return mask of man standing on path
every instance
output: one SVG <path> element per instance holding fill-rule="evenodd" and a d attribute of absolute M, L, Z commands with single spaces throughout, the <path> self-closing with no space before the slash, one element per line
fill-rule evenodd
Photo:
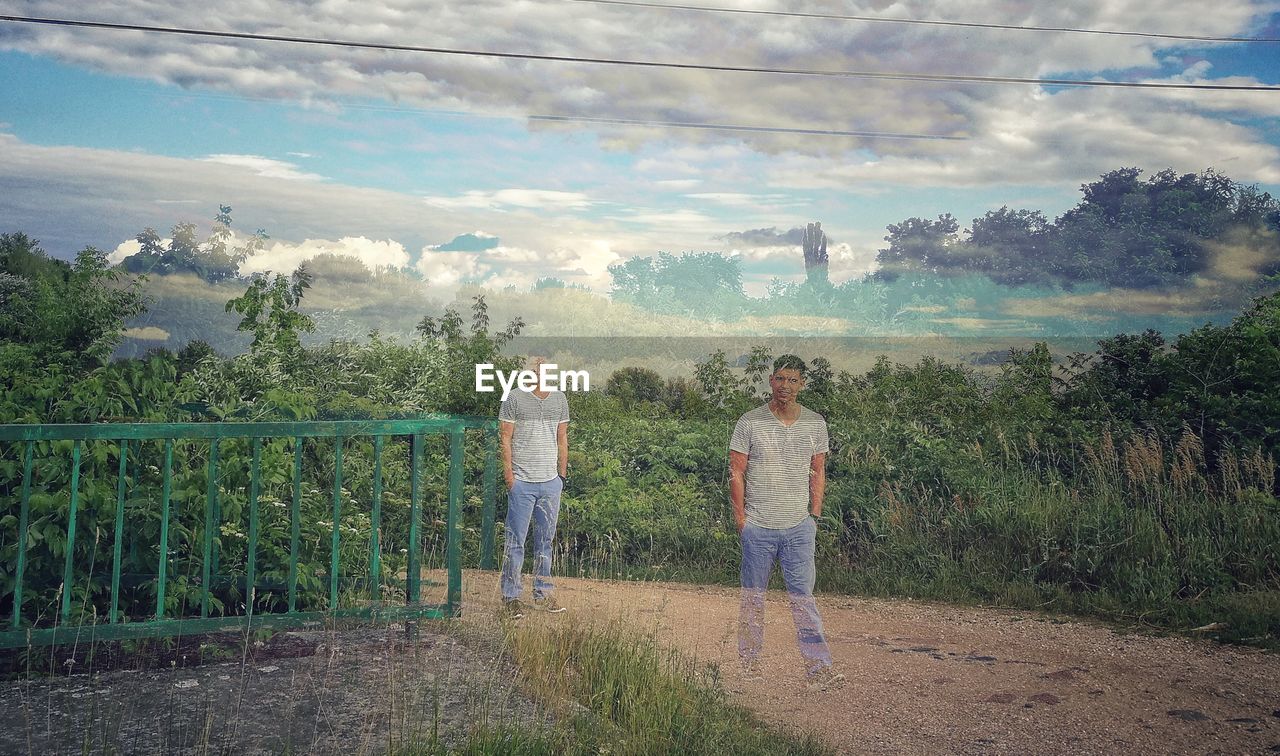
<path fill-rule="evenodd" d="M 505 529 L 505 544 L 501 578 L 504 614 L 514 619 L 524 615 L 520 599 L 525 545 L 531 518 L 534 522 L 534 607 L 549 612 L 564 612 L 551 594 L 554 585 L 549 581 L 555 530 L 567 467 L 569 411 L 565 393 L 558 391 L 527 391 L 516 389 L 502 403 L 499 415 L 505 480 L 509 492 Z M 525 368 L 537 374 L 545 358 L 530 357 Z"/>
<path fill-rule="evenodd" d="M 825 487 L 825 458 L 830 446 L 824 417 L 798 404 L 796 398 L 805 385 L 806 364 L 798 356 L 784 355 L 775 360 L 769 381 L 772 395 L 770 402 L 744 414 L 737 422 L 730 441 L 730 495 L 742 548 L 740 575 L 742 590 L 738 633 L 739 653 L 747 679 L 760 679 L 756 663 L 763 644 L 764 597 L 775 560 L 779 563 L 788 594 L 808 686 L 816 690 L 839 687 L 845 676 L 835 672 L 814 597 L 816 518 L 820 518 Z"/>

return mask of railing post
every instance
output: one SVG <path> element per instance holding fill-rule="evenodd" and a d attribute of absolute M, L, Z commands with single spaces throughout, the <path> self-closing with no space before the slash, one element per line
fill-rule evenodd
<path fill-rule="evenodd" d="M 111 605 L 109 617 L 110 624 L 118 623 L 119 591 L 120 585 L 124 512 L 127 482 L 128 439 L 120 439 L 119 444 L 119 462 L 117 492 L 114 531 L 115 536 L 113 554 L 111 593 Z"/>
<path fill-rule="evenodd" d="M 450 432 L 450 457 L 446 552 L 447 574 L 447 604 L 449 615 L 454 616 L 461 614 L 461 576 L 460 549 L 461 531 L 459 522 L 463 487 L 465 426 L 460 423 Z"/>
<path fill-rule="evenodd" d="M 169 538 L 168 533 L 170 517 L 172 467 L 173 451 L 173 439 L 164 439 L 164 465 L 162 475 L 162 513 L 159 543 L 159 551 L 156 602 L 156 619 L 161 620 L 164 616 L 165 597 L 168 561 L 168 554 Z"/>
<path fill-rule="evenodd" d="M 294 461 L 292 481 L 291 520 L 288 583 L 288 613 L 295 613 L 297 604 L 298 562 L 298 554 L 300 546 L 300 515 L 302 478 L 303 436 L 296 436 L 294 440 Z"/>
<path fill-rule="evenodd" d="M 373 451 L 374 462 L 371 515 L 369 579 L 370 600 L 379 601 L 381 594 L 381 560 L 380 556 L 381 544 L 380 540 L 382 484 L 382 456 L 384 439 L 383 435 L 375 435 Z"/>
<path fill-rule="evenodd" d="M 206 505 L 202 568 L 201 617 L 208 618 L 210 602 L 212 555 L 215 530 L 220 523 L 215 522 L 215 508 L 218 495 L 218 465 L 219 439 L 213 438 L 211 442 L 207 473 Z"/>
<path fill-rule="evenodd" d="M 18 544 L 13 603 L 12 629 L 17 630 L 21 624 L 22 592 L 29 535 L 29 507 L 32 477 L 33 455 L 34 441 L 26 441 L 23 458 L 23 479 L 20 503 L 20 518 L 18 534 Z"/>
<path fill-rule="evenodd" d="M 422 433 L 415 433 L 412 438 L 410 469 L 411 489 L 410 528 L 406 574 L 406 603 L 415 604 L 420 602 L 420 569 L 419 556 L 421 492 L 420 483 L 420 458 L 422 453 L 423 437 Z"/>
<path fill-rule="evenodd" d="M 81 440 L 75 440 L 73 444 L 71 484 L 67 535 L 65 545 L 65 556 L 59 624 L 63 625 L 67 624 L 70 611 L 73 582 L 74 551 L 78 502 L 78 495 L 81 461 Z"/>
<path fill-rule="evenodd" d="M 341 435 L 335 435 L 334 443 L 335 449 L 335 472 L 333 496 L 331 550 L 329 610 L 337 609 L 340 535 L 341 496 L 342 492 L 343 439 Z"/>
<path fill-rule="evenodd" d="M 495 554 L 496 485 L 498 445 L 498 426 L 491 421 L 486 423 L 484 431 L 485 462 L 483 478 L 483 507 L 481 537 L 481 568 L 487 570 L 495 569 Z"/>
<path fill-rule="evenodd" d="M 245 596 L 246 602 L 246 613 L 252 617 L 256 595 L 256 562 L 259 533 L 259 510 L 260 474 L 262 447 L 262 437 L 253 437 L 252 442 L 252 455 L 249 499 L 250 519 L 249 525 Z"/>

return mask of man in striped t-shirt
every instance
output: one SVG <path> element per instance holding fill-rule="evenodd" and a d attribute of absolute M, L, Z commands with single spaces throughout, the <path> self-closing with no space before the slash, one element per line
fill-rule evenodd
<path fill-rule="evenodd" d="M 561 497 L 567 471 L 569 410 L 566 395 L 559 391 L 525 391 L 516 389 L 503 401 L 499 413 L 504 476 L 509 493 L 505 526 L 504 557 L 501 574 L 504 613 L 511 618 L 523 617 L 523 608 L 519 599 L 522 589 L 521 576 L 530 521 L 534 521 L 533 595 L 535 608 L 557 613 L 565 610 L 551 595 L 553 587 L 550 577 L 553 545 Z M 545 359 L 534 356 L 527 361 L 527 370 L 537 373 Z"/>
<path fill-rule="evenodd" d="M 825 486 L 825 457 L 830 448 L 825 418 L 797 403 L 796 398 L 805 385 L 806 364 L 797 356 L 784 355 L 776 360 L 769 380 L 772 400 L 740 417 L 730 440 L 730 495 L 742 548 L 740 575 L 742 590 L 739 624 L 739 653 L 746 679 L 761 679 L 755 665 L 763 643 L 764 597 L 774 562 L 779 562 L 789 598 L 808 685 L 815 690 L 839 686 L 845 678 L 833 670 L 831 655 L 814 598 L 816 518 L 820 517 Z"/>

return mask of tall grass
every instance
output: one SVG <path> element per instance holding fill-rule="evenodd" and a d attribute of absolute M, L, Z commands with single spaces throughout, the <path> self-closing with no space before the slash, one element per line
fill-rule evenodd
<path fill-rule="evenodd" d="M 551 707 L 573 731 L 561 734 L 560 749 L 570 753 L 668 754 L 701 753 L 772 754 L 821 754 L 826 751 L 813 736 L 785 733 L 762 726 L 745 708 L 729 704 L 717 686 L 716 667 L 699 667 L 694 660 L 659 642 L 655 634 L 642 632 L 618 620 L 602 624 L 546 623 L 516 628 L 506 636 L 506 645 L 519 670 L 522 686 L 537 700 Z"/>
<path fill-rule="evenodd" d="M 1275 482 L 1276 462 L 1258 451 L 1245 456 L 1226 452 L 1210 467 L 1197 437 L 1188 431 L 1174 444 L 1164 444 L 1154 436 L 1140 435 L 1118 443 L 1108 434 L 1081 449 L 1075 476 L 1065 477 L 1053 466 L 1026 465 L 1009 448 L 990 453 L 975 445 L 967 474 L 950 479 L 950 496 L 922 482 L 881 481 L 856 531 L 845 523 L 823 551 L 827 569 L 819 580 L 825 589 L 983 601 L 1023 607 L 1042 607 L 1179 630 L 1219 622 L 1219 638 L 1275 646 L 1280 640 L 1280 503 L 1271 493 Z M 860 545 L 861 558 L 852 560 L 840 542 Z"/>

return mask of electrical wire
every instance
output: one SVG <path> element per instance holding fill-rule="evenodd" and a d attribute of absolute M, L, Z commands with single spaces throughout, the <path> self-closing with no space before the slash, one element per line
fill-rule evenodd
<path fill-rule="evenodd" d="M 500 120 L 523 120 L 644 127 L 649 126 L 725 131 L 794 134 L 820 136 L 855 137 L 867 139 L 884 139 L 966 141 L 970 137 L 949 135 L 853 130 L 811 129 L 734 124 L 618 118 L 547 114 L 508 114 L 385 105 L 343 100 L 338 103 L 342 108 L 359 111 L 424 114 L 442 117 Z M 223 102 L 250 102 L 273 103 L 277 101 L 270 98 L 245 95 L 235 96 L 184 91 L 169 92 L 164 96 Z"/>
<path fill-rule="evenodd" d="M 1280 38 L 1266 37 L 1230 37 L 1064 27 L 1055 27 L 918 19 L 895 17 L 831 14 L 811 12 L 746 9 L 696 5 L 647 2 L 643 0 L 570 0 L 574 2 L 618 6 L 770 16 L 918 25 L 1040 32 L 1084 34 L 1150 38 L 1186 41 L 1237 43 L 1280 43 Z"/>
<path fill-rule="evenodd" d="M 961 141 L 968 139 L 962 136 L 865 131 L 813 129 L 685 122 L 577 116 L 529 115 L 528 119 L 536 121 L 571 122 L 632 126 L 654 126 L 711 130 L 757 132 L 828 136 L 843 136 L 880 139 L 907 139 Z"/>
<path fill-rule="evenodd" d="M 350 48 L 522 60 L 579 63 L 659 69 L 687 70 L 899 81 L 994 84 L 1027 84 L 1043 86 L 1127 88 L 1162 90 L 1194 90 L 1268 92 L 1280 91 L 1280 85 L 1201 84 L 1158 82 L 1133 82 L 1106 80 L 1062 79 L 868 71 L 851 71 L 720 65 L 525 53 L 500 52 L 382 43 L 349 41 L 268 34 L 193 29 L 64 19 L 0 15 L 0 21 L 68 27 L 157 33 L 212 38 L 281 42 Z"/>

